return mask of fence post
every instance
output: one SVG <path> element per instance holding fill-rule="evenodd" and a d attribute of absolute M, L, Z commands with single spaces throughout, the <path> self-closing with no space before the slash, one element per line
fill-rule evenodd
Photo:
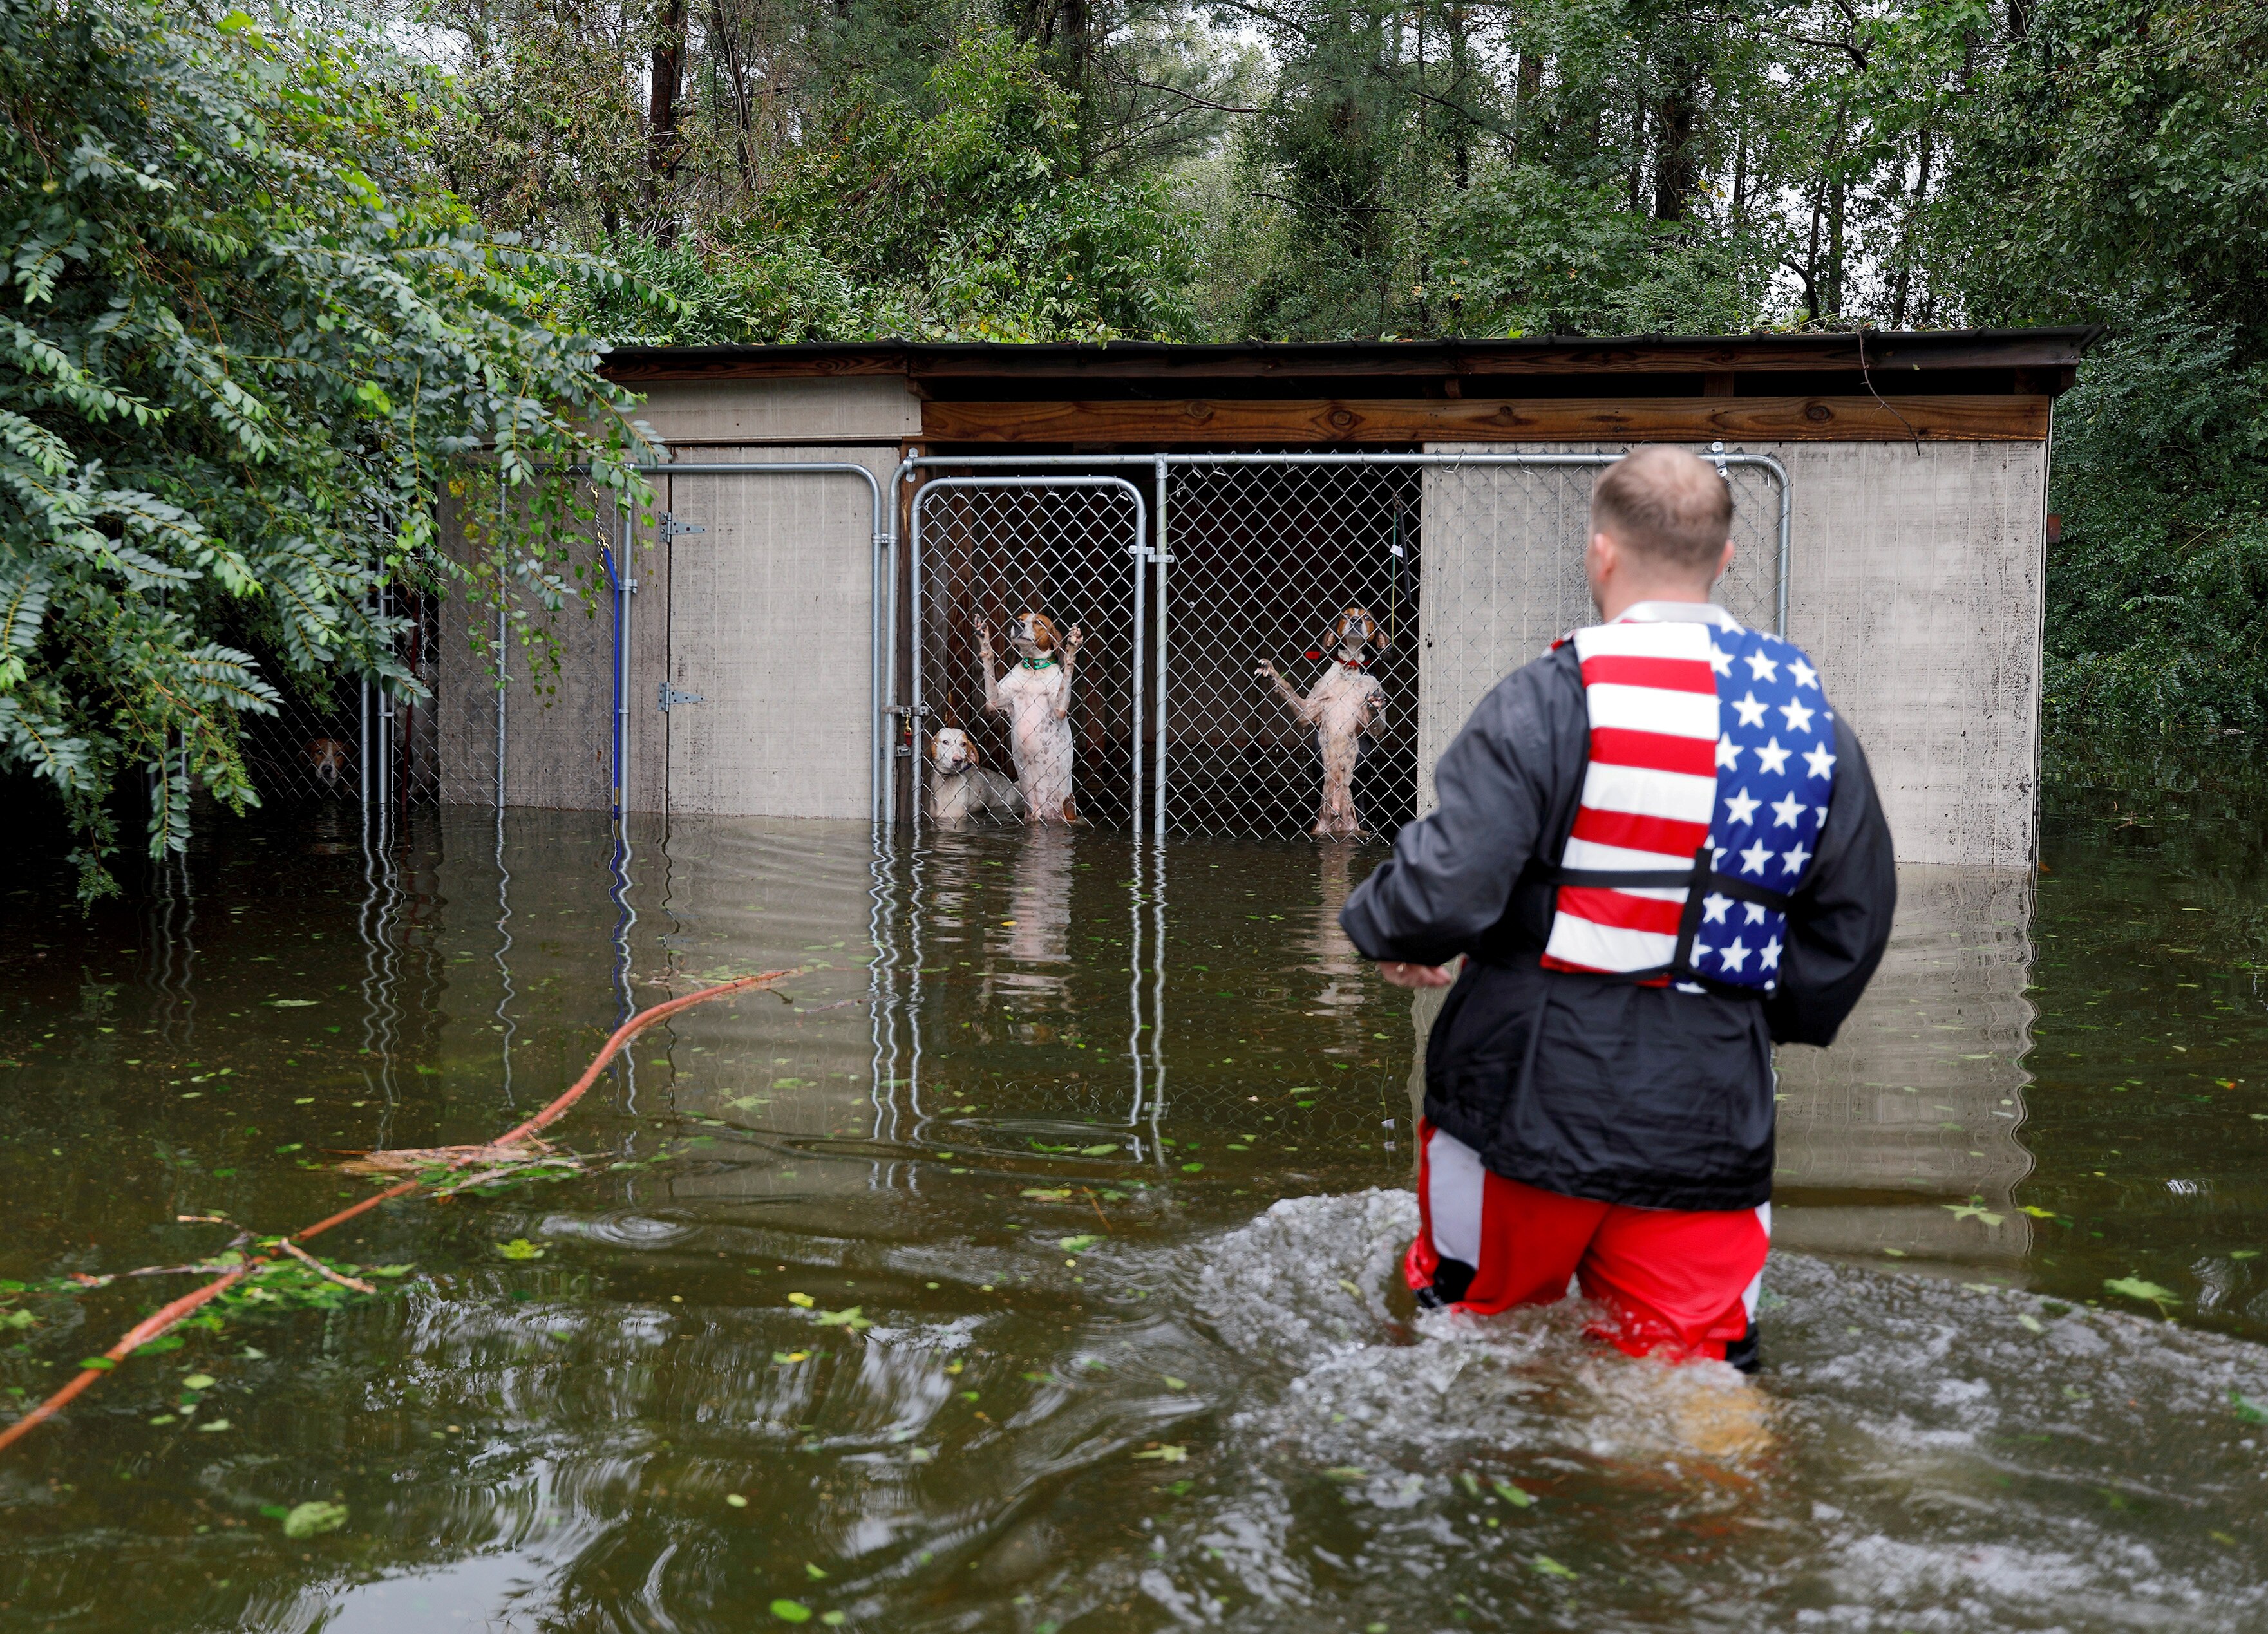
<path fill-rule="evenodd" d="M 1155 782 L 1152 839 L 1162 843 L 1166 827 L 1166 791 L 1168 760 L 1168 571 L 1171 560 L 1167 511 L 1169 463 L 1162 453 L 1156 457 L 1154 470 L 1157 545 L 1157 663 Z"/>

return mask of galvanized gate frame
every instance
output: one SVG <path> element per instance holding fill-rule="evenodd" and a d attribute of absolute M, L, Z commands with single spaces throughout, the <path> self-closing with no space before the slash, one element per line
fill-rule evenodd
<path fill-rule="evenodd" d="M 895 526 L 885 526 L 885 492 L 882 482 L 865 465 L 850 461 L 666 461 L 643 463 L 635 467 L 646 476 L 845 475 L 861 478 L 869 490 L 873 513 L 871 536 L 874 550 L 870 601 L 870 646 L 876 657 L 870 685 L 870 718 L 877 723 L 870 755 L 870 807 L 879 814 L 887 770 L 887 705 L 880 654 L 890 643 L 885 613 L 895 605 L 895 584 L 887 570 L 895 543 Z M 637 581 L 630 575 L 633 513 L 617 500 L 615 541 L 611 548 L 602 547 L 601 558 L 608 578 L 614 621 L 614 697 L 612 805 L 617 821 L 624 816 L 630 763 L 629 683 L 631 631 L 628 598 L 637 591 Z M 504 804 L 504 691 L 499 684 L 497 705 L 497 805 L 500 813 Z M 681 528 L 666 512 L 661 513 L 664 541 Z M 499 611 L 498 640 L 503 640 L 504 615 Z"/>
<path fill-rule="evenodd" d="M 1600 453 L 1147 453 L 1057 455 L 909 456 L 893 475 L 892 491 L 932 468 L 1018 470 L 1112 466 L 1148 467 L 1152 475 L 1157 535 L 1141 552 L 1156 573 L 1155 777 L 1150 835 L 1163 840 L 1169 746 L 1168 674 L 1171 546 L 1168 504 L 1169 472 L 1176 466 L 1279 466 L 1594 468 L 1614 464 L 1622 454 Z M 887 608 L 878 608 L 873 659 L 876 696 L 873 820 L 883 826 L 895 821 L 895 790 L 887 753 L 891 741 L 895 687 L 896 575 L 877 567 L 877 585 L 887 585 Z M 1774 610 L 1776 633 L 1786 633 L 1792 546 L 1792 490 L 1786 468 L 1773 456 L 1728 452 L 1717 441 L 1704 456 L 1724 475 L 1734 467 L 1764 470 L 1774 480 L 1778 495 Z M 920 494 L 932 486 L 998 484 L 1001 479 L 970 477 L 935 480 L 917 491 L 911 542 L 917 686 L 918 689 Z M 895 558 L 895 510 L 891 508 L 892 535 L 886 544 L 878 532 L 877 544 L 886 561 Z M 1145 667 L 1138 647 L 1135 672 L 1138 722 Z M 1135 838 L 1143 836 L 1138 797 L 1135 807 Z M 1136 738 L 1138 797 L 1139 785 L 1141 732 Z M 1131 484 L 1123 478 L 1089 478 L 1089 482 Z"/>
<path fill-rule="evenodd" d="M 1141 724 L 1144 693 L 1145 565 L 1149 557 L 1146 509 L 1141 489 L 1123 477 L 1064 475 L 1061 476 L 975 476 L 936 478 L 917 489 L 910 512 L 909 577 L 912 679 L 910 702 L 905 712 L 917 743 L 920 725 L 929 715 L 924 695 L 923 634 L 924 630 L 922 534 L 925 512 L 933 496 L 968 489 L 1098 489 L 1123 493 L 1133 504 L 1132 528 L 1127 547 L 1133 593 L 1132 696 L 1132 791 L 1130 802 L 1138 838 L 1144 760 Z M 920 766 L 917 753 L 915 757 L 912 823 L 917 831 L 922 821 L 922 802 L 918 797 Z M 878 691 L 886 696 L 894 695 L 893 678 L 878 676 Z M 886 703 L 878 730 L 889 739 L 887 723 L 894 710 Z M 895 779 L 886 774 L 884 802 L 893 801 Z M 895 642 L 888 645 L 894 658 Z"/>

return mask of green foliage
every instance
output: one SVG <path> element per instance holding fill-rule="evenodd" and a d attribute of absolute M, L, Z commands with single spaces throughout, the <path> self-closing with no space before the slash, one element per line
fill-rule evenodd
<path fill-rule="evenodd" d="M 2043 0 L 2023 34 L 1984 55 L 1954 124 L 1957 165 L 1933 224 L 1938 276 L 1970 320 L 1986 324 L 2102 320 L 2114 327 L 2057 409 L 2051 509 L 2064 516 L 2063 543 L 2050 552 L 2046 681 L 2050 725 L 2066 732 L 2179 734 L 2268 725 L 2268 8 L 2239 0 Z"/>
<path fill-rule="evenodd" d="M 899 337 L 1020 341 L 1158 337 L 1185 332 L 1189 224 L 1169 204 L 1162 182 L 1085 173 L 1070 96 L 1038 70 L 1035 52 L 994 30 L 976 30 L 954 43 L 917 99 L 892 93 L 877 79 L 852 83 L 828 113 L 829 130 L 790 159 L 755 212 L 672 247 L 631 239 L 617 249 L 622 267 L 674 298 L 674 309 L 642 305 L 630 287 L 587 283 L 571 310 L 594 331 L 652 343 L 704 344 Z"/>
<path fill-rule="evenodd" d="M 1608 188 L 1572 183 L 1539 164 L 1503 167 L 1446 204 L 1434 287 L 1463 333 L 1482 335 L 1734 333 L 1750 325 L 1766 303 L 1769 284 L 1755 245 L 1734 235 L 1700 239 L 1626 210 Z"/>
<path fill-rule="evenodd" d="M 1975 321 L 2190 319 L 2230 330 L 2240 366 L 2268 355 L 2268 9 L 2251 0 L 2043 0 L 2024 38 L 1995 55 L 1962 122 L 1960 173 L 1949 210 L 1961 248 L 1948 268 Z"/>
<path fill-rule="evenodd" d="M 78 837 L 83 893 L 114 889 L 102 863 L 115 840 L 111 794 L 129 770 L 148 773 L 151 851 L 185 845 L 194 785 L 239 811 L 256 799 L 237 750 L 240 718 L 274 708 L 275 681 L 251 648 L 291 671 L 361 673 L 414 690 L 392 654 L 395 627 L 370 610 L 381 579 L 458 577 L 475 593 L 556 606 L 571 588 L 558 570 L 561 541 L 588 510 L 563 463 L 589 458 L 598 485 L 630 491 L 628 400 L 596 376 L 597 347 L 547 326 L 534 290 L 565 276 L 616 277 L 575 256 L 535 254 L 483 231 L 426 180 L 402 124 L 414 99 L 394 65 L 365 63 L 321 37 L 133 0 L 10 0 L 1 10 L 0 262 L 0 763 L 33 773 L 64 800 Z M 436 504 L 445 493 L 465 501 L 481 552 L 475 568 L 451 568 L 435 549 Z"/>
<path fill-rule="evenodd" d="M 2258 729 L 2268 723 L 2268 364 L 2241 362 L 2232 331 L 2178 316 L 2141 320 L 2104 343 L 2057 408 L 2053 506 L 2063 517 L 2063 540 L 2049 555 L 2046 681 L 2050 725 L 2068 732 L 2116 724 L 2128 730 Z"/>

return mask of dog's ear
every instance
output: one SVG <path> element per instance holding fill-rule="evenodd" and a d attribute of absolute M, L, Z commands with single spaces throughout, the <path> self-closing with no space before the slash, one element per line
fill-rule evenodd
<path fill-rule="evenodd" d="M 973 767 L 982 764 L 982 758 L 976 743 L 974 737 L 965 739 L 965 751 L 969 765 Z"/>
<path fill-rule="evenodd" d="M 1054 651 L 1058 644 L 1057 633 L 1053 621 L 1044 614 L 1035 612 L 1030 615 L 1034 636 L 1034 644 L 1042 651 Z"/>

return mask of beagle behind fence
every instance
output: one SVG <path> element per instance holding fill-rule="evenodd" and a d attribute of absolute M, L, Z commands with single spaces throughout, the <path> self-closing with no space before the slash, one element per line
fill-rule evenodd
<path fill-rule="evenodd" d="M 981 614 L 975 622 L 987 712 L 1007 715 L 1020 791 L 1031 821 L 1074 823 L 1081 821 L 1073 799 L 1075 747 L 1068 719 L 1073 670 L 1084 637 L 1078 624 L 1059 637 L 1052 619 L 1028 609 L 1011 622 L 1008 638 L 1014 660 L 1005 675 L 996 675 L 992 625 Z"/>
<path fill-rule="evenodd" d="M 1353 780 L 1364 739 L 1382 711 L 1384 695 L 1381 682 L 1367 672 L 1366 651 L 1373 647 L 1384 651 L 1376 622 L 1364 607 L 1351 606 L 1342 610 L 1332 629 L 1334 648 L 1325 672 L 1303 698 L 1267 659 L 1256 663 L 1255 675 L 1273 683 L 1277 693 L 1302 724 L 1314 726 L 1323 777 L 1320 809 L 1312 834 L 1318 838 L 1358 838 L 1365 835 L 1353 795 Z"/>
<path fill-rule="evenodd" d="M 982 765 L 976 747 L 963 729 L 947 725 L 936 731 L 931 745 L 932 769 L 930 816 L 939 828 L 960 828 L 977 821 L 1020 822 L 1026 814 L 1023 796 L 1015 784 Z"/>

